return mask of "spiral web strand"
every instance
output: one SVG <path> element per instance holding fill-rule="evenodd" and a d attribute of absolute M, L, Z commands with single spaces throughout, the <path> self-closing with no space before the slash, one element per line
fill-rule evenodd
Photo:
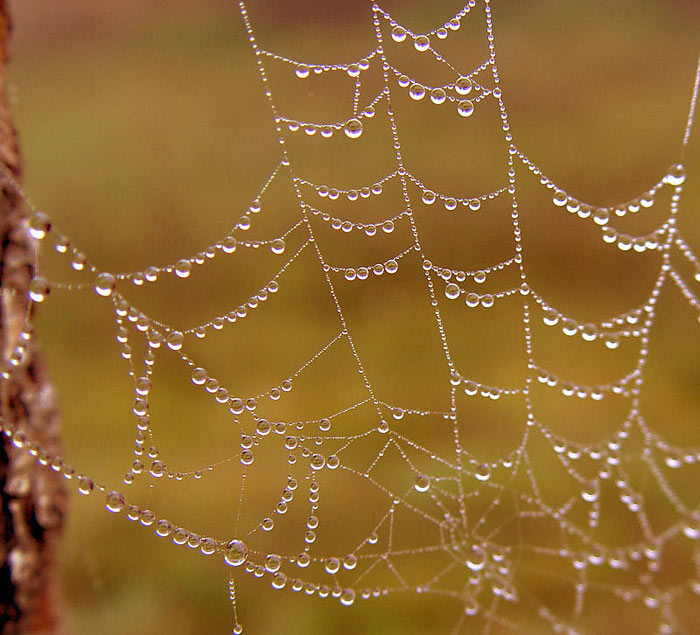
<path fill-rule="evenodd" d="M 376 3 L 371 8 L 375 47 L 353 63 L 317 64 L 285 57 L 262 47 L 244 2 L 239 6 L 279 144 L 279 162 L 229 233 L 197 253 L 167 265 L 120 273 L 105 272 L 67 239 L 25 196 L 9 174 L 4 179 L 22 194 L 29 210 L 27 228 L 38 244 L 50 243 L 80 281 L 50 281 L 38 272 L 31 284 L 26 324 L 3 369 L 5 379 L 20 365 L 33 331 L 34 309 L 52 294 L 94 292 L 112 305 L 119 351 L 134 385 L 135 454 L 120 490 L 102 484 L 43 451 L 23 431 L 4 424 L 5 434 L 44 464 L 73 480 L 81 494 L 101 493 L 109 509 L 207 557 L 221 557 L 230 568 L 229 593 L 234 613 L 233 633 L 242 633 L 235 580 L 247 574 L 275 589 L 338 600 L 343 606 L 400 593 L 442 597 L 458 608 L 445 631 L 466 632 L 476 624 L 483 630 L 579 632 L 593 595 L 603 594 L 650 610 L 659 633 L 678 630 L 674 605 L 685 594 L 700 593 L 700 509 L 693 491 L 677 487 L 676 472 L 689 472 L 700 462 L 700 448 L 673 445 L 646 415 L 642 398 L 651 337 L 662 292 L 672 286 L 699 315 L 700 262 L 676 225 L 687 173 L 680 162 L 636 198 L 607 206 L 591 205 L 560 188 L 515 143 L 500 85 L 490 1 L 471 0 L 460 12 L 428 33 L 414 33 Z M 562 309 L 533 283 L 521 225 L 520 183 L 530 180 L 546 191 L 551 211 L 570 215 L 600 234 L 600 243 L 634 258 L 658 253 L 658 268 L 642 302 L 594 323 Z M 335 330 L 286 375 L 273 378 L 253 394 L 241 394 L 200 360 L 197 342 L 237 328 L 273 308 L 289 277 L 308 263 L 321 278 L 313 293 L 327 295 L 335 314 Z M 428 306 L 443 369 L 441 407 L 400 402 L 382 394 L 352 317 L 353 295 L 376 281 L 397 289 L 404 275 L 420 283 L 419 303 Z M 505 166 L 501 184 L 462 196 L 443 191 L 411 171 L 398 109 L 423 102 L 453 113 L 457 119 L 478 127 L 481 109 L 496 106 Z M 223 410 L 240 435 L 239 448 L 221 460 L 195 469 L 176 469 L 157 448 L 159 422 L 151 419 L 159 366 L 166 358 L 184 366 L 201 395 Z M 263 251 L 278 259 L 273 275 L 259 278 L 254 294 L 202 323 L 182 329 L 140 309 L 130 298 L 134 287 L 147 287 L 167 277 L 187 279 L 210 262 Z M 235 522 L 220 536 L 203 535 L 197 527 L 182 527 L 145 506 L 130 504 L 122 492 L 138 483 L 206 481 L 208 473 L 236 465 Z M 516 331 L 525 356 L 520 380 L 500 384 L 471 373 L 455 343 L 461 335 L 451 316 L 474 315 L 485 321 L 502 306 L 517 306 Z M 295 139 L 359 143 L 384 125 L 388 129 L 392 168 L 372 181 L 351 185 L 319 182 L 303 173 L 289 147 Z M 509 213 L 510 252 L 475 268 L 451 266 L 449 250 L 442 254 L 426 246 L 426 215 L 483 215 L 503 204 Z M 354 85 L 346 119 L 325 121 L 288 115 L 280 105 L 268 72 L 274 66 L 304 82 L 329 74 L 350 78 Z M 540 356 L 536 339 L 541 326 L 562 337 L 611 354 L 637 347 L 633 365 L 617 377 L 588 383 L 575 379 Z M 353 367 L 358 397 L 320 415 L 285 416 L 281 407 L 308 374 L 330 356 L 342 358 Z M 579 402 L 623 402 L 624 415 L 594 444 L 567 437 L 539 411 L 535 394 L 542 390 Z M 471 447 L 468 411 L 477 401 L 504 408 L 497 416 L 515 418 L 518 432 L 506 454 L 485 460 Z M 266 239 L 245 236 L 265 214 L 267 193 L 281 183 L 291 186 L 294 214 L 283 230 Z M 472 68 L 463 68 L 440 51 L 468 20 L 480 25 L 486 57 Z M 341 551 L 330 514 L 348 483 L 370 505 L 354 507 L 362 528 Z M 452 81 L 427 86 L 398 65 L 391 56 L 397 47 L 429 57 L 451 74 Z M 546 566 L 572 596 L 566 612 L 532 592 L 527 579 Z M 278 470 L 278 496 L 261 502 L 268 511 L 251 520 L 248 505 L 250 482 Z M 635 529 L 624 545 L 607 540 L 600 524 L 624 509 Z M 617 228 L 624 218 L 660 212 L 663 219 L 651 230 L 634 235 Z M 693 567 L 681 576 L 669 576 L 668 551 L 680 549 Z M 543 478 L 537 467 L 543 446 L 559 468 L 560 483 Z M 345 255 L 334 260 L 324 244 L 330 234 L 342 241 L 354 240 Z M 381 207 L 381 217 L 361 221 L 348 210 L 364 202 Z M 688 145 L 697 98 L 699 67 L 681 149 Z M 652 488 L 665 507 L 662 523 L 645 499 Z M 300 519 L 289 541 L 280 526 L 296 512 Z M 518 622 L 513 606 L 532 616 L 528 626 Z M 357 241 L 382 245 L 364 256 Z M 401 206 L 383 203 L 395 191 Z M 389 243 L 394 250 L 372 260 Z"/>

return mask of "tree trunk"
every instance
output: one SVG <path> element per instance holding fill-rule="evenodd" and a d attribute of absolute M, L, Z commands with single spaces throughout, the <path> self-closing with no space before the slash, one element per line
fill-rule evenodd
<path fill-rule="evenodd" d="M 58 414 L 54 394 L 26 320 L 28 304 L 27 289 L 33 275 L 36 245 L 28 233 L 22 210 L 23 202 L 15 184 L 21 172 L 17 138 L 7 103 L 6 68 L 9 55 L 10 18 L 7 0 L 0 0 L 0 159 L 3 175 L 0 179 L 0 342 L 2 353 L 0 387 L 0 414 L 3 432 L 0 450 L 0 634 L 60 633 L 62 629 L 58 618 L 56 584 L 53 562 L 56 539 L 62 522 L 66 501 L 60 475 L 38 462 L 48 462 L 48 455 L 56 456 L 58 447 Z M 6 178 L 9 170 L 14 180 Z"/>

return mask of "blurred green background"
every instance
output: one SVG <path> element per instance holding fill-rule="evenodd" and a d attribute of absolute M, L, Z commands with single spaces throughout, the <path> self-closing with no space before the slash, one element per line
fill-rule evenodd
<path fill-rule="evenodd" d="M 227 234 L 280 159 L 273 127 L 236 3 L 223 0 L 32 0 L 11 3 L 15 24 L 12 70 L 13 110 L 20 133 L 27 193 L 100 270 L 131 271 L 189 256 Z M 593 204 L 610 205 L 639 196 L 678 161 L 700 42 L 700 4 L 690 1 L 623 0 L 508 2 L 493 3 L 499 71 L 515 142 L 562 189 Z M 101 497 L 74 497 L 60 550 L 61 586 L 70 633 L 216 633 L 231 629 L 225 567 L 105 511 Z M 60 395 L 67 461 L 110 487 L 120 488 L 133 447 L 132 389 L 114 339 L 110 308 L 92 292 L 54 293 L 38 313 L 39 335 Z M 519 170 L 519 197 L 530 282 L 552 305 L 585 321 L 599 320 L 643 302 L 658 266 L 658 255 L 612 253 L 592 225 L 555 208 L 531 175 Z M 363 287 L 337 282 L 341 302 L 375 388 L 388 403 L 445 410 L 447 376 L 416 259 L 409 255 L 395 281 L 371 280 Z M 191 347 L 214 375 L 243 395 L 264 391 L 292 372 L 339 332 L 338 319 L 314 260 L 305 252 L 275 298 L 245 322 Z M 402 594 L 344 609 L 337 602 L 272 591 L 267 581 L 239 575 L 239 618 L 250 633 L 446 633 L 456 625 L 462 608 L 453 600 Z M 408 170 L 437 191 L 467 196 L 501 187 L 504 151 L 496 113 L 483 106 L 466 122 L 426 101 L 413 105 L 400 93 L 395 105 Z M 649 425 L 677 445 L 700 446 L 700 345 L 695 312 L 670 288 L 664 293 L 654 333 L 643 404 Z M 375 47 L 368 3 L 264 1 L 248 7 L 262 47 L 288 57 L 321 63 L 348 62 Z M 137 306 L 180 329 L 237 307 L 270 278 L 301 241 L 289 238 L 286 254 L 240 253 L 213 261 L 182 281 L 169 280 L 124 292 Z M 239 430 L 189 383 L 187 370 L 165 355 L 156 372 L 152 409 L 159 450 L 172 470 L 193 470 L 237 454 Z M 459 368 L 486 383 L 512 385 L 522 381 L 524 367 L 518 306 L 506 303 L 498 312 L 469 314 L 445 305 L 444 320 Z M 506 200 L 467 218 L 417 204 L 416 213 L 425 248 L 441 265 L 470 270 L 508 258 L 512 237 Z M 231 534 L 238 502 L 240 471 L 232 462 L 197 482 L 169 483 L 127 491 L 129 498 L 182 526 L 223 538 Z M 393 169 L 386 130 L 379 112 L 358 142 L 290 137 L 288 145 L 298 175 L 348 188 L 373 181 Z M 274 411 L 274 416 L 297 420 L 336 411 L 364 396 L 346 351 L 333 348 Z M 353 92 L 349 77 L 298 80 L 287 66 L 270 61 L 268 70 L 275 99 L 283 114 L 336 121 L 347 119 Z M 585 384 L 611 381 L 628 370 L 637 350 L 625 345 L 617 356 L 539 330 L 535 349 L 542 364 Z M 360 484 L 332 483 L 321 501 L 330 552 L 346 550 L 368 533 L 386 505 Z M 515 448 L 522 432 L 522 403 L 458 404 L 465 423 L 463 443 L 479 460 L 493 461 Z M 542 395 L 538 415 L 563 437 L 587 443 L 602 439 L 621 421 L 619 403 L 602 410 Z M 336 235 L 319 224 L 319 240 L 332 263 L 340 267 L 386 260 L 407 245 L 405 228 L 375 240 Z M 276 503 L 287 466 L 282 452 L 257 459 L 248 481 L 241 525 L 250 531 Z M 592 594 L 582 628 L 609 633 L 616 615 L 635 633 L 656 627 L 656 614 L 635 603 L 615 603 Z M 700 134 L 696 129 L 685 158 L 689 178 L 679 215 L 681 231 L 691 245 L 700 246 Z M 297 211 L 288 185 L 272 189 L 249 235 L 267 239 L 291 225 Z M 447 20 L 460 4 L 393 0 L 382 7 L 419 33 Z M 444 44 L 462 72 L 486 59 L 480 13 Z M 573 601 L 560 582 L 573 577 L 554 570 L 527 574 L 531 590 L 566 617 Z M 560 475 L 549 450 L 532 448 L 544 499 L 557 501 Z M 365 222 L 397 214 L 401 202 L 388 191 L 379 204 L 334 206 L 333 215 L 358 213 Z M 443 72 L 407 46 L 391 53 L 426 84 Z M 303 515 L 274 533 L 274 550 L 294 554 L 303 532 Z M 697 471 L 690 465 L 672 485 L 690 505 L 697 505 Z M 652 218 L 621 219 L 631 233 L 649 231 L 663 218 L 668 200 L 661 195 Z M 689 594 L 677 602 L 681 628 L 690 633 L 700 607 Z M 447 454 L 451 444 L 431 428 L 415 430 L 421 444 Z M 359 410 L 341 433 L 373 427 L 372 412 Z M 651 486 L 647 499 L 653 519 L 673 518 Z M 507 614 L 525 629 L 544 629 L 527 608 Z M 689 577 L 686 545 L 664 565 Z M 72 279 L 66 267 L 47 258 L 51 278 Z M 607 528 L 612 545 L 630 528 L 621 520 Z M 400 529 L 420 542 L 420 528 L 407 523 Z M 460 632 L 481 632 L 485 625 L 477 618 Z M 490 282 L 496 290 L 514 282 L 505 275 Z M 491 622 L 491 633 L 511 630 Z M 381 448 L 368 444 L 366 458 Z"/>

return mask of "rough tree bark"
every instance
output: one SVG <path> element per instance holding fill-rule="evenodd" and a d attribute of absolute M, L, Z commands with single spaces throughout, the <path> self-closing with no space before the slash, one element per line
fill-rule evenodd
<path fill-rule="evenodd" d="M 55 397 L 33 338 L 28 339 L 25 319 L 28 305 L 27 291 L 33 272 L 36 247 L 23 219 L 21 196 L 5 176 L 8 169 L 15 180 L 20 178 L 21 167 L 17 137 L 7 102 L 6 72 L 11 27 L 7 0 L 0 0 L 0 161 L 4 169 L 0 168 L 0 341 L 2 353 L 0 387 L 0 414 L 4 433 L 1 437 L 0 452 L 0 634 L 19 634 L 62 633 L 57 608 L 56 581 L 52 565 L 57 535 L 62 523 L 66 499 L 59 474 L 40 465 L 37 458 L 46 463 L 49 455 L 41 455 L 42 450 L 55 457 L 58 447 L 58 416 Z"/>

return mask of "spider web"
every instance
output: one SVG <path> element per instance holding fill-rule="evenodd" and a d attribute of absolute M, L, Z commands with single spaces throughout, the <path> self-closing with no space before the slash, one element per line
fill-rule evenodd
<path fill-rule="evenodd" d="M 676 223 L 687 173 L 681 159 L 635 198 L 603 206 L 580 200 L 551 180 L 515 142 L 500 85 L 490 2 L 473 0 L 429 33 L 413 32 L 379 5 L 371 5 L 373 47 L 352 63 L 323 64 L 288 58 L 262 46 L 244 2 L 239 7 L 277 136 L 280 160 L 230 231 L 194 255 L 134 272 L 108 273 L 86 256 L 28 200 L 28 232 L 42 245 L 25 328 L 5 367 L 5 378 L 19 365 L 48 296 L 105 298 L 133 393 L 133 456 L 120 488 L 107 485 L 43 451 L 20 430 L 4 427 L 15 443 L 76 484 L 80 493 L 106 496 L 107 509 L 230 567 L 229 592 L 234 612 L 234 634 L 243 631 L 236 610 L 236 581 L 247 574 L 275 590 L 337 601 L 343 606 L 399 594 L 446 599 L 457 609 L 443 630 L 459 634 L 473 628 L 565 632 L 585 631 L 596 604 L 611 601 L 645 609 L 658 632 L 679 630 L 676 605 L 700 590 L 698 581 L 700 514 L 694 483 L 700 450 L 664 437 L 664 422 L 648 415 L 644 388 L 653 332 L 667 297 L 676 293 L 697 316 L 700 264 Z M 572 309 L 550 294 L 528 252 L 527 233 L 539 231 L 527 218 L 531 204 L 576 221 L 583 242 L 596 238 L 596 250 L 609 250 L 646 274 L 629 281 L 639 301 L 595 320 L 583 301 Z M 402 131 L 415 109 L 428 107 L 459 122 L 475 140 L 487 125 L 494 148 L 475 150 L 502 166 L 499 179 L 487 187 L 467 169 L 461 192 L 446 190 L 412 169 Z M 150 290 L 215 267 L 240 268 L 253 282 L 251 294 L 229 301 L 218 314 L 187 326 L 179 309 L 171 320 L 145 310 Z M 186 377 L 198 414 L 185 433 L 194 440 L 220 421 L 237 435 L 235 448 L 195 466 L 163 449 L 182 414 L 169 411 L 158 389 Z M 286 106 L 285 81 L 318 82 L 328 78 L 352 84 L 342 118 L 317 119 L 310 88 L 309 115 Z M 205 487 L 219 473 L 234 520 L 209 531 L 203 518 L 179 521 L 176 488 Z M 334 318 L 294 326 L 313 331 L 316 347 L 274 340 L 281 321 L 293 321 L 295 305 L 307 303 Z M 260 321 L 272 344 L 265 385 L 250 386 L 244 375 L 268 357 L 252 355 L 250 324 Z M 474 40 L 474 65 L 466 68 L 443 51 L 466 28 Z M 372 135 L 379 137 L 382 159 L 354 153 Z M 679 158 L 689 143 L 698 89 L 697 78 Z M 498 219 L 501 235 L 481 233 L 484 216 Z M 425 59 L 442 69 L 426 81 Z M 159 489 L 167 516 L 152 504 Z M 361 316 L 382 316 L 374 330 Z M 579 356 L 591 361 L 580 370 L 570 360 Z M 479 249 L 483 242 L 499 242 L 496 250 Z"/>

